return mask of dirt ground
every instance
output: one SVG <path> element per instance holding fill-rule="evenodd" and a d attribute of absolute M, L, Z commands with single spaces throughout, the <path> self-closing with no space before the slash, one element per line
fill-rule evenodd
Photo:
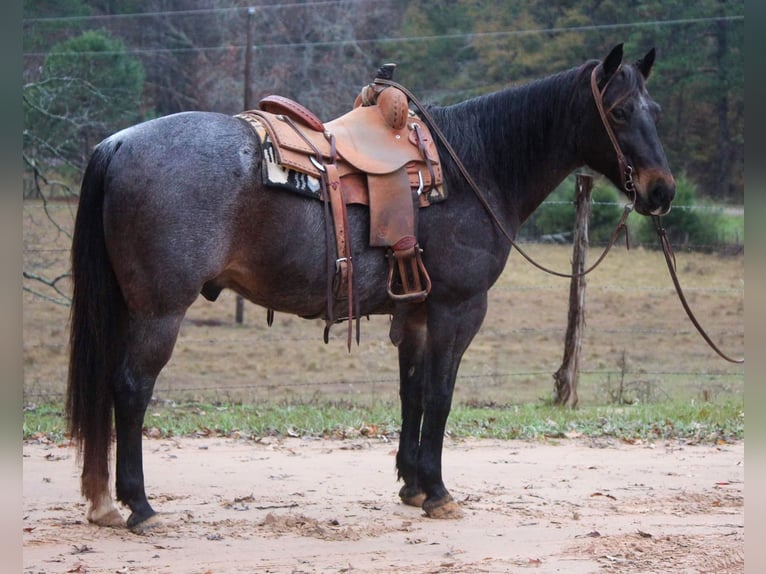
<path fill-rule="evenodd" d="M 170 573 L 174 574 L 267 573 L 424 573 L 527 572 L 582 574 L 600 572 L 730 574 L 744 572 L 744 444 L 694 445 L 595 440 L 576 438 L 545 442 L 470 440 L 445 442 L 444 465 L 446 483 L 466 513 L 461 521 L 442 521 L 426 518 L 421 509 L 401 505 L 394 470 L 395 445 L 386 439 L 328 440 L 301 438 L 266 438 L 256 441 L 225 438 L 144 439 L 146 488 L 164 523 L 145 535 L 91 526 L 85 519 L 85 505 L 78 495 L 78 470 L 74 449 L 42 440 L 25 442 L 23 449 L 23 573 Z"/>

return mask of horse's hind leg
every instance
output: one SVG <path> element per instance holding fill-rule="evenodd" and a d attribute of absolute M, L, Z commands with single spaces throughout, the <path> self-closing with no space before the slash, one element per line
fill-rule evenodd
<path fill-rule="evenodd" d="M 102 526 L 113 527 L 124 527 L 126 523 L 116 506 L 106 486 L 102 495 L 98 499 L 90 501 L 89 509 L 86 516 L 89 522 Z"/>
<path fill-rule="evenodd" d="M 144 484 L 142 453 L 142 431 L 145 412 L 151 398 L 156 378 L 170 357 L 176 340 L 183 314 L 179 313 L 158 317 L 131 315 L 127 328 L 127 341 L 124 358 L 115 378 L 114 387 L 116 442 L 116 491 L 118 499 L 129 507 L 132 512 L 126 524 L 131 530 L 140 531 L 152 526 L 155 512 L 147 500 Z"/>

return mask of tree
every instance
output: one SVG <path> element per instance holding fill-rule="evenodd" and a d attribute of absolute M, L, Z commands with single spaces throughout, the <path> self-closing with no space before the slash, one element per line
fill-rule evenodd
<path fill-rule="evenodd" d="M 109 134 L 141 119 L 141 95 L 145 77 L 140 61 L 126 55 L 122 41 L 100 31 L 88 31 L 53 46 L 43 64 L 39 79 L 23 86 L 24 120 L 24 158 L 26 167 L 35 175 L 34 181 L 38 182 L 53 171 L 77 180 L 89 156 L 92 146 Z M 36 196 L 42 192 L 36 184 L 30 191 Z"/>
<path fill-rule="evenodd" d="M 641 3 L 638 15 L 647 22 L 673 20 L 679 23 L 671 25 L 652 25 L 634 29 L 630 35 L 630 44 L 645 47 L 655 45 L 659 53 L 650 85 L 651 93 L 663 106 L 663 117 L 659 128 L 672 168 L 677 172 L 686 172 L 699 186 L 704 195 L 720 200 L 744 201 L 744 20 L 744 2 L 740 0 L 701 0 L 692 4 L 681 0 L 655 0 Z"/>

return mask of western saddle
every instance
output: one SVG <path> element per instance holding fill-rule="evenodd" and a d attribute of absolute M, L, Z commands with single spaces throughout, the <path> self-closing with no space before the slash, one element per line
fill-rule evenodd
<path fill-rule="evenodd" d="M 262 141 L 269 139 L 277 163 L 282 169 L 296 172 L 319 182 L 319 198 L 324 202 L 328 237 L 328 315 L 325 337 L 327 343 L 330 326 L 336 321 L 333 311 L 335 301 L 347 301 L 347 315 L 336 320 L 349 319 L 348 348 L 351 344 L 351 317 L 357 318 L 357 343 L 359 342 L 358 303 L 353 297 L 354 273 L 346 205 L 352 203 L 368 205 L 370 213 L 370 245 L 385 247 L 389 265 L 387 293 L 396 302 L 422 302 L 431 290 L 430 278 L 424 266 L 416 236 L 416 205 L 424 207 L 443 199 L 441 167 L 436 147 L 428 128 L 409 107 L 409 101 L 404 92 L 394 86 L 378 84 L 377 79 L 391 80 L 395 64 L 386 64 L 379 69 L 373 82 L 363 87 L 351 111 L 326 124 L 300 104 L 282 96 L 272 95 L 260 100 L 258 109 L 237 114 L 255 129 Z"/>

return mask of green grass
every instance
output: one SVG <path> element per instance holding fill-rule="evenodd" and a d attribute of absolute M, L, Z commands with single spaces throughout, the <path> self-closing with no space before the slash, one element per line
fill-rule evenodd
<path fill-rule="evenodd" d="M 576 410 L 564 409 L 544 404 L 501 406 L 454 406 L 448 420 L 447 433 L 456 438 L 464 437 L 529 440 L 608 437 L 625 440 L 680 440 L 713 444 L 744 439 L 744 406 L 741 400 L 723 400 L 711 402 L 673 402 L 644 405 L 584 407 Z M 369 407 L 341 403 L 262 405 L 185 403 L 177 404 L 152 404 L 145 419 L 145 431 L 155 437 L 186 436 L 231 436 L 249 438 L 268 436 L 310 436 L 327 438 L 396 437 L 400 421 L 398 404 Z M 66 441 L 66 425 L 62 406 L 54 404 L 27 406 L 24 415 L 24 439 L 32 439 L 44 436 L 55 442 Z"/>
<path fill-rule="evenodd" d="M 744 245 L 745 239 L 745 232 L 744 217 L 741 215 L 722 214 L 720 217 L 718 231 L 720 237 L 719 241 L 724 244 L 729 244 Z"/>

